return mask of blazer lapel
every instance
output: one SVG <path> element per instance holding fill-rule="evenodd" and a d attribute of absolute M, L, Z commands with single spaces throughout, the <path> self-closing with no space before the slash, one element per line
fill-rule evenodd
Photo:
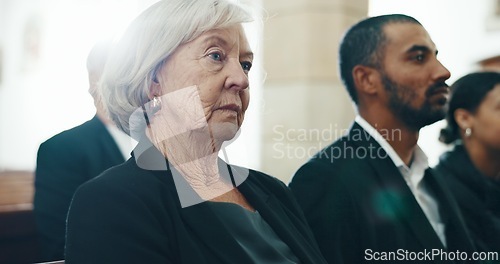
<path fill-rule="evenodd" d="M 286 212 L 286 209 L 281 206 L 277 198 L 272 194 L 265 193 L 262 188 L 258 188 L 250 175 L 248 179 L 242 184 L 238 188 L 272 228 L 276 233 L 290 248 L 295 255 L 299 259 L 304 263 L 313 263 L 310 257 L 316 254 L 310 252 L 316 252 L 309 243 L 302 243 L 299 241 L 308 241 L 297 229 L 299 219 L 294 219 L 294 215 Z"/>
<path fill-rule="evenodd" d="M 424 248 L 440 249 L 444 249 L 444 246 L 427 218 L 423 212 L 420 206 L 398 170 L 391 164 L 393 166 L 378 166 L 373 164 L 382 182 L 386 189 L 395 191 L 399 197 L 387 197 L 390 199 L 386 199 L 387 204 L 393 207 L 397 211 L 397 215 L 400 216 L 404 223 L 412 230 L 413 234 L 417 237 Z"/>
<path fill-rule="evenodd" d="M 195 235 L 192 237 L 198 237 L 200 241 L 213 241 L 213 243 L 205 243 L 204 246 L 206 246 L 210 252 L 215 253 L 222 263 L 232 263 L 237 260 L 240 263 L 252 263 L 252 261 L 248 255 L 235 239 L 233 235 L 228 232 L 224 222 L 217 216 L 206 202 L 201 203 L 180 209 L 181 215 L 184 222 Z"/>
<path fill-rule="evenodd" d="M 168 173 L 168 177 L 163 178 L 173 191 L 177 193 L 177 200 L 178 206 L 183 223 L 189 228 L 186 229 L 195 234 L 191 237 L 199 238 L 198 241 L 213 241 L 213 243 L 204 243 L 202 247 L 207 247 L 209 252 L 215 254 L 221 263 L 233 263 L 237 260 L 240 263 L 252 263 L 252 260 L 234 237 L 228 230 L 224 223 L 206 202 L 196 203 L 191 203 L 192 205 L 182 208 L 180 199 L 188 199 L 192 196 L 192 201 L 200 201 L 202 200 L 182 177 L 177 177 L 177 180 L 174 184 L 174 178 L 173 173 L 178 173 L 173 166 L 166 166 L 170 169 L 167 171 L 157 171 L 154 173 Z M 199 260 L 185 261 L 188 263 L 194 262 L 199 263 Z M 191 257 L 189 254 L 185 254 L 187 258 Z M 199 256 L 194 253 L 192 257 Z M 179 195 L 179 191 L 185 193 Z M 191 250 L 199 250 L 200 248 L 196 248 Z M 155 148 L 151 150 L 156 153 Z M 195 242 L 194 244 L 200 244 Z"/>
<path fill-rule="evenodd" d="M 386 194 L 381 198 L 384 205 L 390 208 L 386 208 L 394 213 L 393 214 L 400 218 L 404 224 L 406 224 L 424 248 L 431 249 L 444 249 L 444 247 L 412 193 L 401 174 L 390 158 L 377 142 L 365 131 L 358 124 L 354 124 L 353 129 L 359 129 L 367 134 L 361 140 L 353 141 L 356 146 L 368 149 L 375 149 L 375 153 L 380 156 L 373 158 L 368 158 L 370 164 L 376 172 L 377 177 Z"/>

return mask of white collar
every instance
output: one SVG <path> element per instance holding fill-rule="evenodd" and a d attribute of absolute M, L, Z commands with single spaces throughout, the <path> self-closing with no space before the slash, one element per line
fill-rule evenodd
<path fill-rule="evenodd" d="M 129 159 L 131 155 L 132 154 L 130 154 L 134 148 L 137 144 L 137 142 L 115 126 L 116 125 L 110 124 L 105 124 L 105 126 L 107 130 L 115 142 L 125 160 Z"/>
<path fill-rule="evenodd" d="M 425 153 L 421 149 L 417 144 L 413 154 L 413 160 L 410 168 L 406 165 L 392 147 L 382 136 L 375 128 L 364 119 L 360 116 L 358 114 L 355 118 L 355 122 L 359 124 L 384 150 L 391 159 L 395 165 L 403 174 L 403 176 L 409 175 L 413 175 L 416 177 L 411 177 L 411 181 L 415 186 L 419 184 L 423 178 L 424 172 L 428 167 L 428 159 Z"/>

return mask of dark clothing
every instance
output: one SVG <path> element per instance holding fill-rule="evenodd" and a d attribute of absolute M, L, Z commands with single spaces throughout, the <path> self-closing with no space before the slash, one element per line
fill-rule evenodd
<path fill-rule="evenodd" d="M 251 212 L 236 204 L 220 202 L 210 202 L 209 204 L 213 210 L 225 224 L 228 231 L 242 247 L 251 259 L 253 263 L 262 263 L 287 264 L 300 263 L 290 249 L 276 234 L 273 230 L 261 216 L 258 211 Z"/>
<path fill-rule="evenodd" d="M 95 177 L 110 167 L 124 162 L 123 156 L 115 142 L 102 122 L 96 116 L 79 126 L 63 132 L 49 139 L 40 145 L 38 152 L 35 182 L 34 209 L 36 222 L 41 244 L 43 261 L 59 260 L 64 258 L 64 249 L 67 212 L 74 193 L 80 185 Z"/>
<path fill-rule="evenodd" d="M 176 186 L 181 184 L 173 181 L 174 168 L 168 169 L 154 168 L 153 156 L 140 160 L 148 153 L 154 152 L 156 158 L 162 155 L 154 148 L 150 148 L 140 155 L 136 155 L 144 148 L 141 141 L 133 153 L 133 157 L 123 164 L 106 171 L 98 177 L 86 183 L 78 189 L 72 202 L 68 217 L 66 257 L 66 263 L 163 263 L 191 263 L 195 264 L 230 263 L 252 263 L 252 257 L 244 249 L 229 230 L 225 222 L 214 211 L 209 202 L 203 202 L 182 208 Z M 299 260 L 303 263 L 325 263 L 302 212 L 287 187 L 279 180 L 257 171 L 249 170 L 249 175 L 237 188 Z M 241 168 L 230 166 L 235 179 L 242 178 L 238 175 Z M 143 165 L 148 165 L 150 169 L 142 169 Z"/>
<path fill-rule="evenodd" d="M 318 242 L 323 254 L 329 263 L 361 263 L 367 260 L 379 258 L 381 252 L 419 252 L 444 249 L 443 245 L 409 188 L 400 172 L 388 155 L 375 140 L 358 124 L 354 123 L 348 134 L 335 142 L 318 153 L 297 171 L 290 184 L 291 189 L 300 204 Z M 455 202 L 444 183 L 427 170 L 424 179 L 438 202 L 442 220 L 446 227 L 447 244 L 450 251 L 462 250 L 470 252 L 474 250 Z M 433 262 L 427 258 L 424 262 L 441 263 L 441 259 L 437 258 Z"/>
<path fill-rule="evenodd" d="M 477 170 L 470 159 L 466 150 L 463 145 L 456 145 L 453 150 L 442 155 L 439 163 L 435 168 L 439 176 L 443 177 L 457 201 L 465 220 L 466 224 L 479 251 L 493 251 L 500 252 L 500 182 L 491 179 L 485 176 Z"/>

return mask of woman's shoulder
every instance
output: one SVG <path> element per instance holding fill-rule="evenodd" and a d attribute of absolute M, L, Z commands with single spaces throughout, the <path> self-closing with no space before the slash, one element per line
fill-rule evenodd
<path fill-rule="evenodd" d="M 295 207 L 295 201 L 290 190 L 283 181 L 275 177 L 260 171 L 253 170 L 249 170 L 249 176 L 246 181 L 246 185 L 257 189 L 261 192 L 268 194 L 272 194 L 274 196 L 284 204 L 294 204 Z"/>
<path fill-rule="evenodd" d="M 145 184 L 146 183 L 152 180 L 152 177 L 147 177 L 149 173 L 148 172 L 137 167 L 134 162 L 131 158 L 123 163 L 109 168 L 101 173 L 101 174 L 85 183 L 85 185 L 94 186 L 104 185 L 111 184 L 109 185 L 119 186 L 123 187 L 133 183 L 137 183 L 137 178 L 141 178 Z"/>
<path fill-rule="evenodd" d="M 137 166 L 132 158 L 122 164 L 109 168 L 96 177 L 88 181 L 79 187 L 75 196 L 87 196 L 91 199 L 98 199 L 104 195 L 109 199 L 119 199 L 125 196 L 133 196 L 142 200 L 159 200 L 161 195 L 165 195 L 165 190 L 169 190 L 172 187 L 166 182 L 169 177 L 168 171 L 151 171 L 142 169 Z"/>
<path fill-rule="evenodd" d="M 284 189 L 288 190 L 288 189 L 284 183 L 279 179 L 266 173 L 259 171 L 251 169 L 249 169 L 249 178 L 250 182 L 252 182 L 260 184 L 269 188 Z"/>
<path fill-rule="evenodd" d="M 443 153 L 439 158 L 439 162 L 434 166 L 434 170 L 441 174 L 444 177 L 448 177 L 459 173 L 468 168 L 470 165 L 466 151 L 463 146 L 459 145 L 455 145 L 453 148 L 448 151 Z"/>
<path fill-rule="evenodd" d="M 301 209 L 295 198 L 292 194 L 291 190 L 279 179 L 263 172 L 258 171 L 254 170 L 250 170 L 249 176 L 247 180 L 246 186 L 251 186 L 253 190 L 258 190 L 252 195 L 261 194 L 272 196 L 278 200 L 282 207 L 286 207 L 288 212 L 295 215 L 297 217 L 303 222 L 306 222 Z M 246 188 L 247 190 L 251 188 Z"/>
<path fill-rule="evenodd" d="M 481 173 L 476 169 L 471 160 L 467 151 L 463 145 L 457 144 L 450 150 L 442 154 L 439 159 L 439 163 L 433 168 L 434 172 L 440 177 L 446 178 L 448 180 L 455 180 L 464 181 L 467 185 L 472 183 L 469 181 L 475 181 L 480 179 Z"/>
<path fill-rule="evenodd" d="M 130 160 L 122 164 L 107 170 L 97 177 L 80 186 L 73 197 L 67 218 L 66 255 L 67 259 L 77 262 L 94 263 L 122 263 L 127 257 L 129 262 L 139 263 L 136 257 L 147 258 L 165 257 L 159 253 L 168 250 L 166 245 L 172 243 L 165 234 L 174 234 L 172 220 L 176 211 L 171 208 L 177 208 L 174 200 L 167 197 L 169 193 L 164 191 L 165 189 L 160 180 L 156 179 L 153 171 L 141 170 L 130 164 Z M 93 241 L 89 245 L 88 241 Z"/>

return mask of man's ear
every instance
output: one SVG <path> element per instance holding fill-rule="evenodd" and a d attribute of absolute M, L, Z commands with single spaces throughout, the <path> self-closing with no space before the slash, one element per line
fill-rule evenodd
<path fill-rule="evenodd" d="M 374 68 L 368 66 L 360 65 L 356 65 L 352 71 L 354 83 L 359 94 L 360 93 L 364 93 L 368 94 L 373 95 L 377 93 L 380 82 L 380 76 L 378 71 Z"/>

